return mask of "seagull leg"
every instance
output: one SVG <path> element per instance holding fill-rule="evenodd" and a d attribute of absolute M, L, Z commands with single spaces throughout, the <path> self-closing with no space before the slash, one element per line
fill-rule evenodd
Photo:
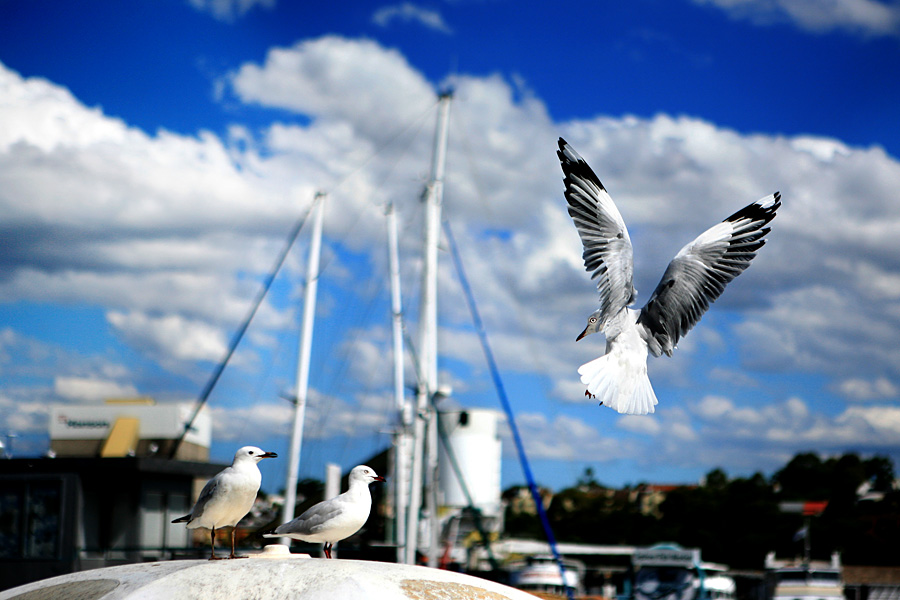
<path fill-rule="evenodd" d="M 237 556 L 235 553 L 235 536 L 236 526 L 233 526 L 231 532 L 231 553 L 228 558 L 230 559 L 243 558 L 249 558 L 246 556 Z"/>
<path fill-rule="evenodd" d="M 209 560 L 220 560 L 220 557 L 215 556 L 215 535 L 216 531 L 214 527 L 210 531 L 211 553 Z"/>
<path fill-rule="evenodd" d="M 324 546 L 324 552 L 326 556 L 326 558 L 330 559 L 332 558 L 331 553 L 332 544 L 327 542 L 326 542 Z"/>
<path fill-rule="evenodd" d="M 586 390 L 585 393 L 585 397 L 592 399 L 593 399 L 597 397 L 593 394 L 588 391 L 590 390 Z"/>

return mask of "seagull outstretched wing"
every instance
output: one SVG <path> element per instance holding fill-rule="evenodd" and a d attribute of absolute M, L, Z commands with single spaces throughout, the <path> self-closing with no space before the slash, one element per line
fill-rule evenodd
<path fill-rule="evenodd" d="M 642 309 L 638 322 L 648 333 L 648 348 L 654 356 L 671 355 L 680 338 L 694 326 L 714 300 L 718 298 L 728 283 L 747 268 L 759 249 L 766 243 L 764 237 L 771 229 L 765 226 L 774 218 L 776 211 L 781 204 L 781 196 L 778 192 L 751 204 L 706 231 L 681 249 L 668 266 L 647 304 Z"/>
<path fill-rule="evenodd" d="M 564 174 L 565 195 L 568 205 L 568 212 L 575 224 L 584 248 L 583 257 L 586 270 L 597 280 L 603 324 L 598 328 L 602 331 L 607 321 L 633 301 L 635 293 L 633 285 L 633 253 L 631 241 L 622 216 L 598 178 L 582 157 L 564 140 L 560 137 L 558 154 Z"/>

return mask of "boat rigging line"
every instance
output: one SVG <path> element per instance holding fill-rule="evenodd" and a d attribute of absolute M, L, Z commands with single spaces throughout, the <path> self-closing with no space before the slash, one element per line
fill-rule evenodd
<path fill-rule="evenodd" d="M 562 581 L 565 582 L 565 568 L 558 550 L 557 543 L 528 461 L 512 408 L 510 404 L 481 319 L 472 291 L 465 273 L 459 252 L 448 221 L 444 219 L 443 227 L 460 284 L 462 288 L 496 389 L 502 406 L 506 414 L 511 432 L 522 468 L 552 554 L 559 568 Z M 567 599 L 574 600 L 573 588 L 566 586 Z"/>
<path fill-rule="evenodd" d="M 290 232 L 284 245 L 245 318 L 232 338 L 225 355 L 215 368 L 198 397 L 196 405 L 189 419 L 185 422 L 183 431 L 172 447 L 168 459 L 174 459 L 184 440 L 193 427 L 193 423 L 207 402 L 212 392 L 270 289 L 275 279 L 316 203 L 312 202 Z M 432 112 L 438 102 L 436 101 L 382 144 L 355 168 L 349 172 L 334 185 L 332 189 L 337 189 L 361 170 L 403 135 L 421 123 L 425 116 Z M 330 261 L 326 262 L 320 269 L 319 274 L 326 269 Z M 320 190 L 315 196 L 329 192 Z"/>
<path fill-rule="evenodd" d="M 285 243 L 247 315 L 232 339 L 226 354 L 217 366 L 201 392 L 194 410 L 191 416 L 185 424 L 184 429 L 172 448 L 169 458 L 174 459 L 184 439 L 193 426 L 194 421 L 206 403 L 212 391 L 226 367 L 268 292 L 305 223 L 315 203 L 312 203 L 307 209 L 292 229 Z"/>

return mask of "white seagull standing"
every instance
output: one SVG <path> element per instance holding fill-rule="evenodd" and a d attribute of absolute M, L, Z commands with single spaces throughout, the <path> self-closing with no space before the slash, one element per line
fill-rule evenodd
<path fill-rule="evenodd" d="M 324 543 L 325 556 L 330 559 L 333 544 L 354 534 L 364 525 L 369 516 L 372 502 L 368 485 L 374 481 L 384 482 L 385 478 L 377 475 L 373 469 L 363 464 L 352 468 L 349 477 L 349 490 L 333 498 L 325 500 L 312 506 L 290 522 L 282 524 L 271 533 L 265 533 L 263 537 L 286 537 L 311 543 Z"/>
<path fill-rule="evenodd" d="M 696 324 L 712 302 L 717 299 L 728 283 L 747 268 L 765 242 L 764 237 L 771 229 L 764 226 L 773 219 L 781 201 L 777 192 L 745 207 L 703 233 L 680 250 L 668 266 L 647 304 L 638 311 L 627 307 L 634 301 L 632 244 L 623 219 L 604 187 L 585 161 L 564 139 L 560 138 L 558 154 L 564 174 L 565 198 L 584 247 L 583 257 L 586 270 L 596 279 L 601 307 L 590 315 L 586 327 L 576 341 L 592 333 L 604 332 L 607 343 L 604 355 L 581 366 L 577 371 L 587 388 L 586 395 L 600 398 L 601 404 L 625 414 L 652 414 L 658 402 L 647 375 L 647 356 L 671 355 L 679 340 Z"/>
<path fill-rule="evenodd" d="M 204 528 L 210 529 L 211 561 L 220 558 L 215 555 L 215 531 L 223 527 L 231 527 L 231 553 L 228 558 L 246 558 L 235 556 L 234 527 L 251 509 L 256 499 L 261 482 L 261 475 L 257 463 L 264 458 L 274 458 L 278 455 L 273 452 L 266 452 L 254 446 L 244 446 L 236 452 L 232 465 L 224 469 L 206 483 L 190 513 L 171 522 L 174 523 L 187 522 L 187 529 Z"/>

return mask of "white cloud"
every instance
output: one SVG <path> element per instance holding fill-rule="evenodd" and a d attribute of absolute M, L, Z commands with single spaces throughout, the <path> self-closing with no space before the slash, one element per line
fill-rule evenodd
<path fill-rule="evenodd" d="M 630 415 L 625 415 L 618 421 L 618 427 L 626 431 L 651 436 L 659 435 L 662 431 L 663 427 L 660 420 L 655 418 L 646 418 L 642 416 Z"/>
<path fill-rule="evenodd" d="M 595 426 L 590 425 L 579 419 L 563 415 L 556 415 L 551 421 L 545 414 L 535 413 L 523 413 L 516 416 L 516 422 L 525 445 L 527 454 L 530 459 L 550 459 L 582 461 L 587 460 L 601 462 L 612 461 L 630 456 L 633 450 L 631 443 L 618 441 L 611 437 L 602 437 Z M 505 452 L 512 453 L 514 447 L 508 438 L 504 443 Z"/>
<path fill-rule="evenodd" d="M 189 360 L 221 358 L 222 339 L 246 313 L 259 285 L 255 275 L 269 268 L 286 232 L 284 215 L 299 214 L 295 199 L 313 191 L 293 181 L 289 193 L 277 176 L 260 177 L 236 161 L 254 162 L 254 153 L 236 154 L 221 140 L 207 132 L 191 138 L 161 131 L 153 137 L 83 106 L 64 89 L 39 79 L 26 79 L 0 65 L 0 101 L 3 125 L 0 129 L 0 210 L 5 214 L 0 239 L 5 251 L 1 259 L 0 298 L 8 302 L 30 300 L 103 306 L 111 312 L 110 319 L 129 340 L 159 359 Z M 262 327 L 283 327 L 291 311 L 281 313 L 265 303 L 255 321 Z M 173 328 L 190 330 L 188 340 L 172 334 Z M 143 331 L 134 318 L 138 313 L 146 315 Z M 148 324 L 151 313 L 160 330 Z"/>
<path fill-rule="evenodd" d="M 385 6 L 375 11 L 372 18 L 373 22 L 382 27 L 388 27 L 393 21 L 412 22 L 417 23 L 438 32 L 448 34 L 452 32 L 438 11 L 424 8 L 408 2 L 402 4 Z"/>
<path fill-rule="evenodd" d="M 900 217 L 896 207 L 900 163 L 879 148 L 855 148 L 835 140 L 743 134 L 691 117 L 599 117 L 556 124 L 535 94 L 496 75 L 455 77 L 445 202 L 494 351 L 503 374 L 532 376 L 524 425 L 534 455 L 576 461 L 583 453 L 641 461 L 665 452 L 666 460 L 715 460 L 714 443 L 727 437 L 748 444 L 766 441 L 768 457 L 812 443 L 826 445 L 862 443 L 874 412 L 850 412 L 840 421 L 799 399 L 771 402 L 766 375 L 802 371 L 831 382 L 846 395 L 886 397 L 899 376 L 900 296 L 895 265 L 900 252 Z M 196 369 L 196 361 L 220 359 L 233 326 L 244 314 L 292 221 L 317 188 L 330 190 L 325 240 L 329 283 L 320 289 L 320 314 L 341 318 L 328 335 L 341 343 L 369 328 L 362 299 L 385 264 L 379 201 L 396 198 L 403 226 L 404 283 L 416 288 L 419 241 L 418 201 L 430 154 L 435 95 L 430 83 L 398 52 L 369 41 L 326 37 L 271 50 L 262 64 L 244 64 L 230 78 L 233 92 L 245 102 L 294 111 L 310 118 L 307 123 L 275 123 L 258 133 L 236 125 L 225 140 L 209 133 L 149 135 L 83 105 L 59 86 L 0 69 L 0 244 L 0 301 L 101 306 L 117 337 L 177 374 Z M 638 304 L 645 302 L 673 253 L 701 231 L 750 202 L 780 189 L 785 200 L 764 250 L 711 309 L 726 324 L 690 332 L 675 360 L 657 359 L 650 369 L 655 386 L 694 386 L 699 376 L 720 384 L 724 373 L 735 394 L 698 392 L 695 408 L 664 398 L 653 420 L 620 419 L 606 408 L 566 405 L 565 411 L 598 411 L 631 441 L 601 435 L 593 419 L 555 415 L 557 399 L 580 400 L 584 391 L 574 369 L 603 351 L 603 340 L 573 343 L 597 301 L 596 290 L 582 266 L 580 241 L 565 210 L 554 140 L 561 133 L 590 162 L 619 206 L 635 242 Z M 345 397 L 320 431 L 346 431 L 354 422 L 379 423 L 390 400 L 378 386 L 388 386 L 386 320 L 355 353 L 346 389 L 368 374 L 374 388 Z M 483 359 L 453 273 L 447 268 L 440 275 L 443 344 L 447 358 L 483 374 Z M 293 311 L 265 304 L 260 315 L 267 334 L 292 323 Z M 0 330 L 0 367 L 5 375 L 18 352 L 2 340 L 17 333 Z M 128 382 L 90 367 L 60 374 Z M 735 359 L 706 378 L 711 355 L 730 354 Z M 220 414 L 221 422 L 249 422 L 252 414 Z M 356 253 L 352 262 L 329 245 Z M 746 394 L 761 396 L 758 405 L 748 405 Z"/>
<path fill-rule="evenodd" d="M 422 75 L 412 69 L 402 54 L 397 51 L 384 49 L 375 42 L 350 40 L 333 36 L 299 42 L 291 48 L 274 48 L 269 51 L 262 67 L 248 62 L 230 76 L 232 89 L 243 102 L 285 109 L 327 121 L 342 120 L 369 140 L 383 141 L 402 124 L 411 122 L 436 102 L 432 88 Z M 331 147 L 325 150 L 327 156 L 339 156 L 348 149 Z"/>
<path fill-rule="evenodd" d="M 799 28 L 815 33 L 823 33 L 836 30 L 860 34 L 864 36 L 895 36 L 900 34 L 900 7 L 895 2 L 874 0 L 693 0 L 699 4 L 711 4 L 724 10 L 733 18 L 749 20 L 755 24 L 764 25 L 786 21 L 794 23 Z"/>
<path fill-rule="evenodd" d="M 391 423 L 386 408 L 393 400 L 385 396 L 366 396 L 350 402 L 339 397 L 324 395 L 313 389 L 309 391 L 304 418 L 304 440 L 321 440 L 341 436 L 358 439 L 362 432 L 368 433 L 386 431 Z M 294 406 L 287 401 L 275 402 L 256 402 L 252 404 L 223 406 L 210 405 L 213 421 L 213 432 L 215 440 L 238 441 L 248 436 L 289 438 L 294 418 Z"/>
<path fill-rule="evenodd" d="M 48 431 L 49 402 L 34 399 L 35 393 L 10 395 L 0 392 L 0 422 L 4 422 L 4 428 L 0 435 L 5 435 L 11 432 L 18 434 L 28 433 L 35 434 L 42 434 Z M 32 397 L 28 399 L 19 395 Z"/>
<path fill-rule="evenodd" d="M 266 9 L 270 9 L 275 6 L 277 0 L 188 0 L 189 4 L 198 11 L 207 12 L 217 19 L 226 22 L 232 22 L 243 16 L 252 9 L 258 6 Z"/>
<path fill-rule="evenodd" d="M 286 401 L 275 403 L 262 403 L 246 406 L 228 407 L 211 405 L 209 409 L 213 423 L 213 437 L 218 441 L 239 442 L 253 436 L 257 437 L 261 443 L 264 438 L 277 437 L 285 438 L 291 435 L 291 429 L 293 421 L 293 406 Z"/>
<path fill-rule="evenodd" d="M 15 412 L 18 405 L 27 413 L 27 407 L 34 404 L 46 407 L 52 402 L 85 400 L 91 398 L 135 395 L 137 386 L 132 382 L 134 374 L 130 368 L 106 355 L 95 355 L 66 349 L 58 345 L 21 334 L 10 327 L 0 329 L 0 380 L 3 384 L 0 394 L 7 393 L 10 404 L 6 407 Z M 6 419 L 15 419 L 15 414 L 7 414 Z M 47 411 L 39 411 L 42 416 Z M 5 416 L 0 414 L 0 422 Z"/>
<path fill-rule="evenodd" d="M 895 398 L 900 394 L 900 390 L 892 381 L 885 377 L 879 377 L 873 380 L 869 380 L 858 378 L 849 378 L 839 382 L 837 385 L 838 392 L 844 397 L 850 400 L 857 400 L 862 401 Z"/>
<path fill-rule="evenodd" d="M 719 367 L 714 367 L 709 372 L 710 380 L 727 382 L 732 385 L 743 388 L 752 388 L 760 386 L 760 382 L 755 378 L 744 371 Z"/>
<path fill-rule="evenodd" d="M 812 448 L 828 449 L 838 451 L 843 448 L 870 448 L 888 450 L 900 437 L 900 407 L 888 406 L 849 406 L 842 412 L 832 416 L 822 412 L 812 410 L 806 401 L 797 397 L 791 397 L 782 402 L 759 406 L 739 406 L 728 398 L 710 396 L 703 399 L 690 410 L 703 422 L 699 433 L 713 443 L 717 440 L 747 441 L 758 444 L 769 443 L 789 454 Z"/>
<path fill-rule="evenodd" d="M 175 359 L 190 361 L 217 361 L 224 357 L 227 348 L 226 341 L 220 330 L 203 323 L 186 319 L 178 315 L 171 315 L 156 317 L 135 311 L 125 313 L 114 311 L 107 315 L 108 321 L 130 342 L 137 347 L 145 348 L 152 354 L 163 356 L 170 352 Z"/>
<path fill-rule="evenodd" d="M 854 438 L 864 438 L 853 441 L 878 447 L 883 446 L 894 446 L 900 443 L 900 407 L 892 406 L 872 406 L 868 407 L 852 406 L 837 418 L 837 425 L 846 427 Z"/>
<path fill-rule="evenodd" d="M 730 412 L 734 410 L 733 402 L 726 398 L 714 396 L 707 396 L 700 401 L 695 407 L 696 412 L 706 418 L 711 419 L 718 419 Z"/>
<path fill-rule="evenodd" d="M 137 390 L 134 385 L 91 377 L 56 377 L 54 383 L 54 390 L 56 394 L 65 399 L 86 402 L 95 402 L 102 401 L 112 398 L 121 398 L 137 396 Z"/>

